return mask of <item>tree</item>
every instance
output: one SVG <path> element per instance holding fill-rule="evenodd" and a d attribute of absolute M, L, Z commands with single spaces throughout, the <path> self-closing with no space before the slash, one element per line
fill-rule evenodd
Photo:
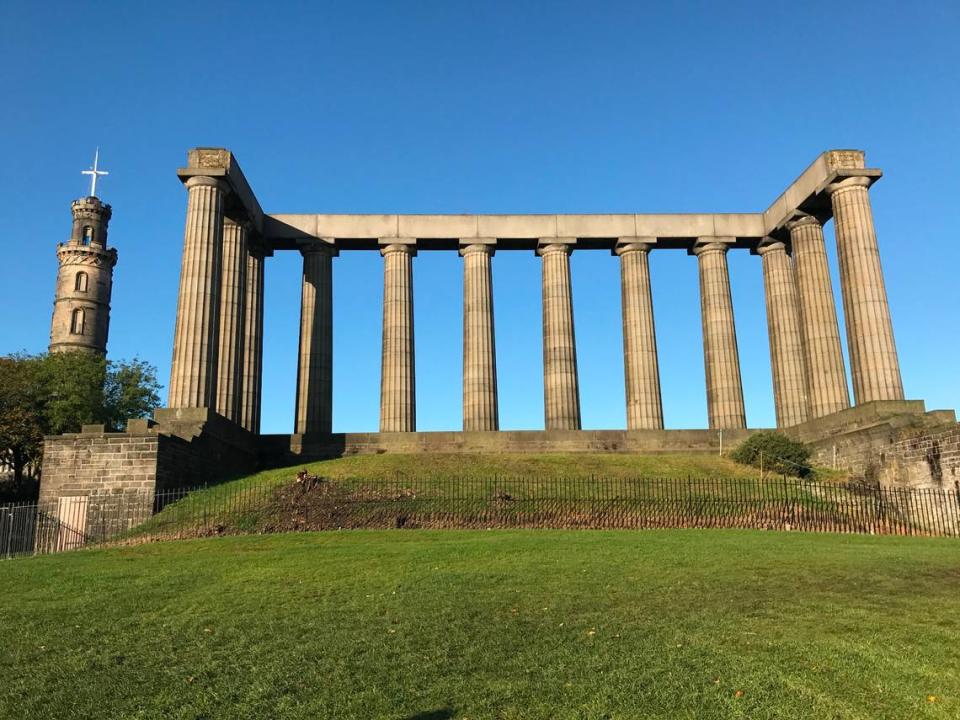
<path fill-rule="evenodd" d="M 14 490 L 18 491 L 24 485 L 24 471 L 31 463 L 38 464 L 42 454 L 42 443 L 46 425 L 44 414 L 45 398 L 42 379 L 41 364 L 38 358 L 22 355 L 0 357 L 0 458 L 5 466 L 12 470 Z"/>
<path fill-rule="evenodd" d="M 25 471 L 30 465 L 38 469 L 42 456 L 44 435 L 78 432 L 83 424 L 102 423 L 111 431 L 122 431 L 129 419 L 150 416 L 159 403 L 159 388 L 154 367 L 137 358 L 127 361 L 106 361 L 102 356 L 81 352 L 35 355 L 18 354 L 0 358 L 0 459 L 12 470 L 15 495 L 24 487 Z"/>
<path fill-rule="evenodd" d="M 103 422 L 111 429 L 118 431 L 124 429 L 129 419 L 150 417 L 160 403 L 159 391 L 160 387 L 156 377 L 156 368 L 137 357 L 129 361 L 109 362 L 104 389 Z"/>

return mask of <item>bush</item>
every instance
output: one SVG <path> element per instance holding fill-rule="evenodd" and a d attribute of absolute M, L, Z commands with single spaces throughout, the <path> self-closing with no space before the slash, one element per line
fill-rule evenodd
<path fill-rule="evenodd" d="M 805 445 L 777 432 L 767 431 L 756 433 L 739 445 L 731 455 L 731 459 L 738 463 L 755 467 L 761 467 L 761 457 L 763 469 L 778 473 L 801 477 L 806 477 L 811 474 L 810 452 Z"/>

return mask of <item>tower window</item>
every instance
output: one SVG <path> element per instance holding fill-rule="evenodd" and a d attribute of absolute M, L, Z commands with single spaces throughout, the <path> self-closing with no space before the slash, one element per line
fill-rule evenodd
<path fill-rule="evenodd" d="M 82 233 L 82 245 L 90 245 L 93 239 L 93 228 L 90 226 L 84 226 Z"/>
<path fill-rule="evenodd" d="M 80 335 L 84 335 L 85 315 L 85 311 L 81 307 L 73 310 L 72 314 L 71 331 L 72 334 Z"/>
<path fill-rule="evenodd" d="M 77 272 L 75 279 L 75 291 L 83 292 L 87 292 L 88 288 L 88 277 L 86 273 L 81 271 L 82 272 Z"/>

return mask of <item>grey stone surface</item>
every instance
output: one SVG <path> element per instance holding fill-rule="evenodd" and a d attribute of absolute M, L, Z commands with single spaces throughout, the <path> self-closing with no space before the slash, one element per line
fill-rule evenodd
<path fill-rule="evenodd" d="M 621 297 L 624 355 L 626 409 L 628 430 L 663 429 L 663 418 L 656 339 L 649 269 L 649 252 L 654 238 L 623 237 L 617 244 L 614 252 L 620 257 L 621 271 Z"/>
<path fill-rule="evenodd" d="M 411 242 L 395 242 L 382 245 L 381 250 L 384 260 L 383 326 L 382 341 L 380 428 L 381 432 L 413 432 L 416 427 L 414 333 L 412 260 L 416 253 L 416 246 Z"/>
<path fill-rule="evenodd" d="M 217 383 L 221 265 L 223 219 L 223 196 L 226 189 L 222 180 L 198 175 L 187 180 L 188 202 L 172 363 L 168 400 L 168 407 L 215 407 Z"/>
<path fill-rule="evenodd" d="M 746 424 L 738 350 L 726 254 L 729 246 L 729 238 L 702 238 L 692 251 L 698 257 L 700 285 L 702 325 L 709 427 L 713 429 L 736 429 L 745 428 Z"/>
<path fill-rule="evenodd" d="M 220 291 L 218 361 L 216 403 L 217 412 L 227 418 L 240 423 L 245 330 L 247 253 L 247 232 L 243 225 L 231 219 L 224 219 L 222 234 L 222 263 Z"/>
<path fill-rule="evenodd" d="M 805 421 L 808 416 L 807 370 L 799 311 L 799 303 L 793 265 L 784 243 L 771 240 L 760 245 L 758 252 L 762 258 L 762 265 L 776 417 L 778 427 L 792 426 Z"/>
<path fill-rule="evenodd" d="M 822 227 L 815 217 L 804 215 L 788 223 L 794 263 L 808 378 L 809 413 L 811 418 L 817 418 L 846 409 L 850 404 L 834 298 Z"/>
<path fill-rule="evenodd" d="M 73 218 L 72 231 L 69 241 L 58 246 L 57 255 L 59 264 L 50 334 L 49 352 L 59 352 L 77 350 L 105 355 L 108 341 L 113 268 L 117 262 L 117 250 L 107 247 L 108 224 L 112 214 L 111 206 L 92 196 L 74 201 L 71 206 Z"/>
<path fill-rule="evenodd" d="M 581 424 L 577 361 L 569 262 L 570 243 L 547 240 L 537 250 L 542 260 L 542 300 L 545 426 L 547 430 L 580 430 Z"/>
<path fill-rule="evenodd" d="M 499 426 L 491 258 L 493 254 L 493 245 L 489 242 L 474 242 L 462 246 L 460 252 L 463 257 L 464 269 L 463 348 L 463 430 L 468 431 L 496 431 Z"/>
<path fill-rule="evenodd" d="M 904 395 L 889 309 L 868 193 L 869 179 L 865 177 L 850 177 L 829 186 L 835 218 L 835 231 L 840 269 L 841 285 L 855 402 L 859 404 L 879 400 L 902 400 Z"/>
<path fill-rule="evenodd" d="M 295 432 L 300 433 L 328 433 L 332 431 L 332 402 L 333 390 L 332 367 L 333 344 L 332 333 L 332 259 L 336 251 L 324 243 L 307 243 L 301 249 L 303 260 L 299 353 L 295 418 Z"/>
<path fill-rule="evenodd" d="M 259 247 L 250 247 L 246 260 L 244 327 L 244 334 L 239 425 L 255 433 L 259 433 L 260 426 L 262 386 L 263 344 L 264 300 L 264 255 Z"/>

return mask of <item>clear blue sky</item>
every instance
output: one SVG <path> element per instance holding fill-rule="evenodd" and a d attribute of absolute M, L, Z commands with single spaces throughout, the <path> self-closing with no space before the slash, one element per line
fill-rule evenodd
<path fill-rule="evenodd" d="M 0 296 L 5 312 L 0 352 L 46 349 L 59 243 L 69 237 L 71 200 L 85 194 L 84 170 L 98 144 L 107 170 L 100 195 L 115 207 L 110 236 L 121 257 L 116 269 L 109 353 L 113 358 L 143 357 L 168 378 L 186 195 L 175 175 L 189 147 L 204 145 L 232 148 L 267 212 L 759 212 L 824 148 L 862 148 L 886 176 L 871 191 L 907 395 L 935 408 L 960 406 L 957 300 L 960 43 L 960 4 L 944 2 L 671 3 L 531 2 L 258 3 L 226 2 L 5 2 L 0 9 L 0 65 L 4 74 L 0 182 L 6 268 Z M 335 430 L 375 430 L 378 418 L 382 261 L 375 253 L 348 253 L 335 260 Z M 422 430 L 460 428 L 462 262 L 455 253 L 422 253 L 415 261 L 418 428 Z M 572 261 L 584 428 L 625 427 L 618 264 L 608 253 L 579 252 Z M 502 428 L 542 428 L 539 262 L 531 253 L 502 252 L 493 260 Z M 650 258 L 667 427 L 706 426 L 696 260 L 680 252 L 660 251 Z M 267 262 L 264 431 L 288 432 L 292 429 L 299 305 L 299 255 L 283 252 Z M 741 251 L 729 254 L 749 425 L 774 424 L 760 259 Z"/>

